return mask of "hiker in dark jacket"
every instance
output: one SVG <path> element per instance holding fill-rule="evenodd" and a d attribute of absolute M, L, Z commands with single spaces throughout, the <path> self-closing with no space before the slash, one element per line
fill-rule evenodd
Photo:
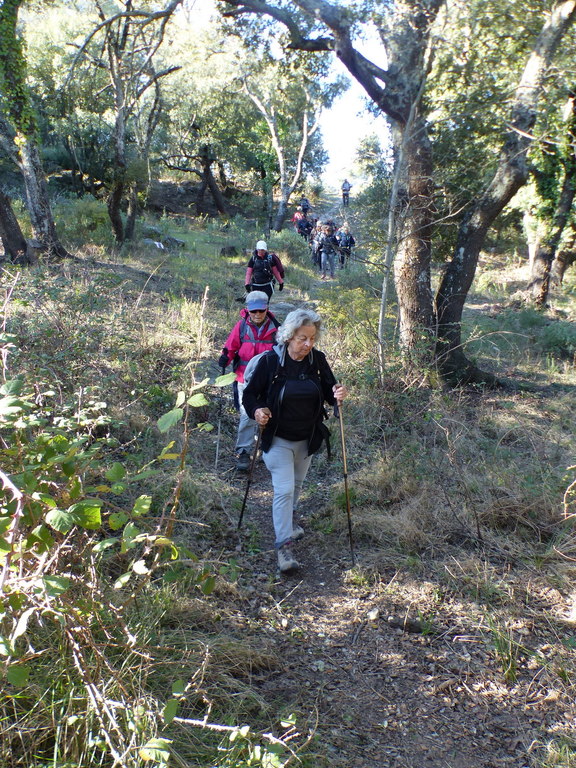
<path fill-rule="evenodd" d="M 335 279 L 335 266 L 339 251 L 339 245 L 338 240 L 334 232 L 334 227 L 330 224 L 325 224 L 322 233 L 317 241 L 318 245 L 317 253 L 320 253 L 321 277 L 324 281 L 327 277 L 327 270 L 329 270 L 331 279 Z"/>
<path fill-rule="evenodd" d="M 340 268 L 346 267 L 351 254 L 352 249 L 356 244 L 355 239 L 351 233 L 349 225 L 345 222 L 336 234 L 339 246 L 339 254 Z"/>
<path fill-rule="evenodd" d="M 270 299 L 274 292 L 274 283 L 278 282 L 278 290 L 282 292 L 284 285 L 284 279 L 282 265 L 276 254 L 268 252 L 266 242 L 261 240 L 256 243 L 256 247 L 248 263 L 245 278 L 245 288 L 248 293 L 252 290 L 264 291 Z"/>
<path fill-rule="evenodd" d="M 304 536 L 304 530 L 295 523 L 293 516 L 313 454 L 318 451 L 329 433 L 323 422 L 326 417 L 324 402 L 340 404 L 347 393 L 346 388 L 338 384 L 323 353 L 313 348 L 321 332 L 321 317 L 310 309 L 298 309 L 289 313 L 277 333 L 278 344 L 270 351 L 260 356 L 244 390 L 243 403 L 247 413 L 262 428 L 261 445 L 264 461 L 272 476 L 274 494 L 272 512 L 279 569 L 283 572 L 291 571 L 299 565 L 292 552 L 292 542 Z"/>
<path fill-rule="evenodd" d="M 257 427 L 255 421 L 248 416 L 242 404 L 242 396 L 245 385 L 244 374 L 246 367 L 253 357 L 272 348 L 276 337 L 276 331 L 279 323 L 269 309 L 267 294 L 261 291 L 253 291 L 247 294 L 246 307 L 240 311 L 241 318 L 235 325 L 228 337 L 218 362 L 223 371 L 231 363 L 236 376 L 235 387 L 235 403 L 240 415 L 236 445 L 237 461 L 236 468 L 241 471 L 249 471 Z"/>

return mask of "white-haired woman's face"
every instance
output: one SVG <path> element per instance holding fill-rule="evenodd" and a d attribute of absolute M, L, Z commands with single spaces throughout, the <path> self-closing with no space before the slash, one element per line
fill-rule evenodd
<path fill-rule="evenodd" d="M 314 346 L 316 341 L 317 331 L 316 325 L 302 325 L 297 329 L 289 341 L 287 345 L 288 352 L 291 358 L 297 361 L 303 360 Z"/>

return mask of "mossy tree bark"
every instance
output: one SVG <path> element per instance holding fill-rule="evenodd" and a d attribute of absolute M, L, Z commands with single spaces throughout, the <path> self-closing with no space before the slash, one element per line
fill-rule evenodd
<path fill-rule="evenodd" d="M 551 282 L 553 278 L 552 268 L 560 245 L 563 234 L 569 220 L 576 192 L 576 90 L 573 89 L 569 99 L 570 115 L 568 121 L 566 136 L 566 146 L 562 157 L 563 173 L 563 180 L 552 219 L 549 223 L 543 236 L 536 250 L 532 264 L 530 288 L 537 308 L 542 308 L 546 306 Z"/>
<path fill-rule="evenodd" d="M 60 258 L 71 256 L 58 238 L 49 200 L 47 185 L 38 147 L 36 120 L 26 82 L 26 63 L 22 42 L 18 33 L 18 13 L 23 0 L 4 0 L 0 5 L 0 75 L 6 112 L 0 118 L 0 141 L 8 155 L 12 158 L 20 170 L 25 184 L 27 204 L 34 236 L 40 250 L 53 257 Z"/>
<path fill-rule="evenodd" d="M 6 257 L 13 263 L 27 265 L 33 263 L 34 259 L 25 237 L 22 232 L 18 221 L 13 211 L 10 199 L 0 189 L 0 239 L 3 245 Z"/>

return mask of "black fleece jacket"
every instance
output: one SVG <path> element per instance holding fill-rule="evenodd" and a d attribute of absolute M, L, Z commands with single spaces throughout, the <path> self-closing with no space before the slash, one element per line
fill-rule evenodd
<path fill-rule="evenodd" d="M 286 345 L 280 344 L 261 356 L 243 393 L 243 404 L 248 415 L 253 419 L 256 409 L 266 407 L 270 409 L 272 416 L 262 433 L 261 446 L 264 452 L 268 451 L 278 426 L 285 383 L 287 379 L 283 364 L 287 353 Z M 323 441 L 329 437 L 328 429 L 323 422 L 326 417 L 326 412 L 323 406 L 324 401 L 334 406 L 335 398 L 332 389 L 336 381 L 324 354 L 314 348 L 305 359 L 308 364 L 306 376 L 317 385 L 320 395 L 315 420 L 311 423 L 308 444 L 308 456 L 319 450 Z"/>

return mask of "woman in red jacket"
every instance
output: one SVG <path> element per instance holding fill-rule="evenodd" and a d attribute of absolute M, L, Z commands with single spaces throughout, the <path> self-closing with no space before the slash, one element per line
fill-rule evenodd
<path fill-rule="evenodd" d="M 237 470 L 248 471 L 257 427 L 255 421 L 248 416 L 242 404 L 242 396 L 245 385 L 244 380 L 244 372 L 249 361 L 256 355 L 273 348 L 279 323 L 269 310 L 267 294 L 261 291 L 252 291 L 246 297 L 246 308 L 240 311 L 241 318 L 236 324 L 229 335 L 218 363 L 223 370 L 231 363 L 236 374 L 235 389 L 235 400 L 240 416 L 236 446 L 237 458 Z"/>

